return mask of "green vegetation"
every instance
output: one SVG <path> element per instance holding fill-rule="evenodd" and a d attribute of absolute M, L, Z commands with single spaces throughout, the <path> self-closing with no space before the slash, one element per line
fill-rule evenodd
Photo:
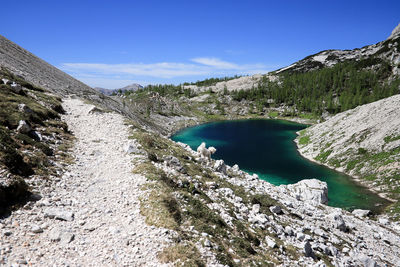
<path fill-rule="evenodd" d="M 4 68 L 0 69 L 0 79 L 6 79 L 9 81 L 5 84 L 1 81 L 0 88 L 0 170 L 7 171 L 0 178 L 3 182 L 0 186 L 0 214 L 6 213 L 11 208 L 20 201 L 25 199 L 29 194 L 29 189 L 23 180 L 27 177 L 33 174 L 39 175 L 45 179 L 51 174 L 57 176 L 57 171 L 55 166 L 49 162 L 51 157 L 53 161 L 57 155 L 58 161 L 72 161 L 68 155 L 68 150 L 69 144 L 72 138 L 68 131 L 66 124 L 60 120 L 60 113 L 64 112 L 61 105 L 61 99 L 48 94 L 45 90 L 29 83 L 22 78 L 14 75 Z M 27 133 L 20 133 L 16 130 L 20 120 L 26 121 L 37 132 L 31 131 Z M 61 142 L 61 144 L 55 144 L 54 135 Z M 23 87 L 14 87 L 10 85 L 15 82 Z M 43 141 L 42 137 L 45 137 L 47 141 Z"/>
<path fill-rule="evenodd" d="M 316 160 L 324 163 L 330 155 L 332 152 L 332 150 L 323 150 L 322 152 L 318 154 L 315 158 Z"/>
<path fill-rule="evenodd" d="M 141 200 L 141 212 L 146 218 L 146 222 L 152 225 L 172 229 L 179 234 L 179 242 L 161 252 L 158 256 L 162 262 L 174 262 L 181 266 L 202 266 L 203 262 L 193 244 L 205 242 L 205 238 L 192 232 L 206 233 L 209 241 L 213 244 L 212 249 L 220 263 L 230 266 L 236 266 L 234 259 L 239 259 L 242 264 L 247 265 L 256 262 L 266 266 L 279 263 L 274 258 L 273 253 L 258 253 L 261 242 L 269 232 L 262 230 L 255 231 L 249 228 L 249 223 L 233 219 L 233 226 L 226 223 L 219 214 L 207 205 L 213 202 L 204 192 L 210 188 L 207 182 L 217 183 L 220 188 L 229 188 L 248 205 L 259 204 L 260 210 L 266 214 L 273 216 L 268 207 L 280 204 L 267 195 L 251 194 L 241 187 L 230 184 L 224 179 L 217 176 L 208 168 L 200 164 L 184 149 L 171 141 L 156 134 L 147 132 L 137 127 L 132 133 L 132 137 L 138 141 L 149 156 L 141 163 L 136 166 L 133 172 L 143 174 L 151 181 L 143 187 L 145 195 Z M 157 165 L 161 163 L 168 165 L 170 156 L 175 157 L 180 163 L 179 174 L 166 173 Z M 225 206 L 233 211 L 233 205 L 228 199 L 222 198 Z M 295 250 L 288 256 L 296 258 Z M 188 229 L 188 225 L 195 229 Z"/>
<path fill-rule="evenodd" d="M 303 145 L 308 145 L 310 142 L 310 137 L 308 136 L 301 136 L 299 139 L 299 144 L 305 146 Z"/>
<path fill-rule="evenodd" d="M 334 114 L 399 93 L 400 78 L 390 82 L 384 81 L 391 73 L 391 68 L 389 64 L 383 60 L 377 59 L 372 60 L 366 59 L 357 62 L 349 61 L 337 64 L 330 68 L 324 68 L 303 73 L 283 73 L 280 77 L 280 82 L 270 82 L 265 76 L 259 87 L 246 91 L 242 90 L 232 93 L 233 98 L 238 101 L 244 99 L 253 101 L 266 107 L 282 104 L 296 107 L 297 113 L 306 112 L 319 115 L 326 111 Z M 364 69 L 373 64 L 377 64 L 378 68 L 375 70 L 370 70 Z"/>
<path fill-rule="evenodd" d="M 399 140 L 400 140 L 400 135 L 398 136 L 387 136 L 384 138 L 384 142 L 387 143 L 393 142 Z"/>
<path fill-rule="evenodd" d="M 232 77 L 215 78 L 211 78 L 200 81 L 195 82 L 191 83 L 185 83 L 182 85 L 188 85 L 205 86 L 212 86 L 218 83 L 218 82 L 227 81 L 234 79 L 236 79 L 240 77 L 241 76 L 236 75 Z"/>

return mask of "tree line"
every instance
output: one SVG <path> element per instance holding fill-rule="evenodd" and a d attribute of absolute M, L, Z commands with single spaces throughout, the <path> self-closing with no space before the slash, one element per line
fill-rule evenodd
<path fill-rule="evenodd" d="M 238 101 L 244 99 L 253 101 L 260 107 L 283 104 L 293 106 L 300 112 L 309 112 L 320 115 L 325 111 L 332 113 L 337 113 L 399 93 L 400 80 L 387 81 L 386 79 L 391 71 L 391 66 L 384 62 L 375 65 L 375 69 L 360 69 L 360 64 L 365 64 L 365 62 L 346 62 L 339 63 L 332 67 L 301 73 L 286 73 L 281 75 L 279 82 L 270 82 L 265 76 L 258 87 L 246 91 L 242 90 L 231 93 L 233 98 Z"/>

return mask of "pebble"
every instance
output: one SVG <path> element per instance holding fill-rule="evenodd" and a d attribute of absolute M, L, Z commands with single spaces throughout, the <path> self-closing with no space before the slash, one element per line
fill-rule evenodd
<path fill-rule="evenodd" d="M 34 233 L 42 233 L 43 231 L 43 230 L 40 226 L 36 225 L 32 225 L 31 228 L 31 232 Z"/>

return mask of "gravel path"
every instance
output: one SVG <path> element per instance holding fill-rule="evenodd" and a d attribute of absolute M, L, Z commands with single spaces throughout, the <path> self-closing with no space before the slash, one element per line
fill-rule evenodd
<path fill-rule="evenodd" d="M 128 128 L 123 122 L 123 117 L 114 113 L 88 113 L 93 106 L 76 99 L 66 99 L 63 104 L 67 114 L 64 118 L 77 139 L 74 150 L 76 164 L 70 166 L 62 179 L 55 180 L 51 186 L 39 190 L 43 198 L 35 203 L 31 203 L 31 208 L 19 210 L 0 222 L 1 239 L 0 244 L 0 265 L 29 264 L 36 266 L 64 265 L 77 266 L 162 266 L 157 260 L 156 253 L 169 243 L 167 230 L 145 225 L 144 217 L 139 214 L 139 196 L 143 194 L 139 187 L 147 181 L 143 176 L 131 173 L 133 156 L 123 152 L 123 146 L 127 143 Z"/>

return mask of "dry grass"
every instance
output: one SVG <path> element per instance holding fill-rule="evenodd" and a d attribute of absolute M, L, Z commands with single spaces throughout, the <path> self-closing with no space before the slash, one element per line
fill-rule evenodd
<path fill-rule="evenodd" d="M 158 256 L 159 260 L 163 263 L 175 263 L 176 266 L 205 266 L 204 262 L 201 260 L 201 256 L 195 245 L 189 242 L 182 244 L 178 244 L 164 249 Z"/>
<path fill-rule="evenodd" d="M 166 204 L 174 200 L 174 197 L 161 186 L 157 184 L 147 185 L 147 188 L 152 188 L 147 192 L 146 196 L 140 198 L 140 211 L 143 216 L 145 216 L 145 220 L 148 225 L 153 225 L 157 227 L 161 227 L 169 229 L 178 229 L 179 225 L 173 213 L 170 212 L 169 208 Z"/>

